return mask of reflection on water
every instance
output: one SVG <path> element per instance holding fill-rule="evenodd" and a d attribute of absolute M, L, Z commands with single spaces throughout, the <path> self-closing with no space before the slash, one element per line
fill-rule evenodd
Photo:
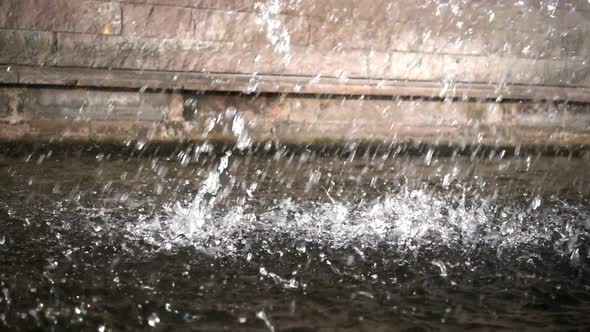
<path fill-rule="evenodd" d="M 187 152 L 134 157 L 103 151 L 74 157 L 41 150 L 29 156 L 0 159 L 0 290 L 0 324 L 4 329 L 27 330 L 38 328 L 108 330 L 135 329 L 223 331 L 370 331 L 487 330 L 506 329 L 545 330 L 590 328 L 589 207 L 589 180 L 586 158 L 526 156 L 510 157 L 502 150 L 477 157 L 457 156 L 439 157 L 431 151 L 423 155 L 358 153 L 345 156 L 321 156 L 312 150 L 291 154 L 283 150 L 265 155 L 193 154 L 187 159 Z"/>

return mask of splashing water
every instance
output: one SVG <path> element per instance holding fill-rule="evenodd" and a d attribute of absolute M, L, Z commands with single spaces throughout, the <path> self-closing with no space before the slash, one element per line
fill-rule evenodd
<path fill-rule="evenodd" d="M 278 53 L 289 54 L 291 47 L 291 36 L 280 15 L 283 5 L 282 0 L 268 0 L 264 1 L 255 2 L 255 7 L 258 12 L 256 23 L 266 31 L 266 37 L 269 43 L 274 46 L 274 51 Z"/>
<path fill-rule="evenodd" d="M 216 171 L 211 171 L 205 181 L 203 185 L 188 208 L 183 208 L 178 202 L 175 206 L 176 217 L 171 223 L 173 232 L 187 236 L 190 236 L 200 231 L 208 218 L 209 220 L 211 213 L 211 205 L 215 196 L 221 187 L 220 178 L 221 174 L 227 169 L 231 152 L 228 152 L 221 160 L 219 165 Z"/>
<path fill-rule="evenodd" d="M 245 120 L 242 114 L 239 113 L 234 116 L 232 124 L 232 131 L 234 135 L 238 138 L 236 143 L 236 147 L 240 150 L 244 150 L 251 146 L 251 139 L 246 126 Z"/>
<path fill-rule="evenodd" d="M 444 168 L 435 153 L 428 167 L 422 157 L 377 165 L 379 157 L 358 161 L 300 156 L 238 156 L 228 152 L 185 162 L 189 148 L 167 160 L 152 157 L 148 161 L 120 163 L 103 158 L 94 185 L 71 183 L 70 189 L 52 190 L 50 185 L 33 205 L 25 203 L 31 172 L 55 175 L 60 164 L 59 179 L 85 179 L 97 166 L 97 158 L 84 162 L 29 164 L 14 178 L 5 178 L 2 188 L 12 188 L 9 194 L 0 192 L 10 204 L 0 207 L 5 243 L 0 246 L 0 258 L 6 262 L 0 283 L 0 324 L 23 323 L 25 314 L 31 327 L 92 326 L 98 331 L 127 326 L 132 330 L 193 327 L 208 330 L 282 330 L 292 326 L 306 328 L 326 319 L 325 312 L 342 312 L 342 316 L 329 316 L 325 326 L 399 326 L 400 320 L 414 322 L 418 316 L 429 327 L 449 326 L 451 332 L 477 320 L 483 326 L 516 328 L 524 324 L 552 325 L 556 315 L 571 315 L 560 326 L 588 326 L 588 233 L 590 217 L 587 197 L 561 193 L 542 178 L 543 187 L 536 187 L 540 167 L 537 160 L 510 160 L 508 175 L 514 184 L 506 184 L 495 199 L 490 197 L 496 186 L 480 192 L 479 185 L 497 177 L 479 177 L 496 173 L 506 162 L 449 159 Z M 544 160 L 546 168 L 554 170 L 558 183 L 578 172 Z M 427 184 L 397 183 L 400 173 L 435 182 Z M 566 161 L 586 170 L 585 160 Z M 580 188 L 589 188 L 585 178 L 579 178 Z M 466 175 L 465 164 L 478 166 Z M 372 181 L 377 176 L 386 177 L 391 181 Z M 54 289 L 64 296 L 49 296 Z M 67 189 L 68 181 L 58 181 Z M 156 183 L 163 188 L 150 190 Z"/>
<path fill-rule="evenodd" d="M 559 202 L 562 206 L 548 211 L 539 208 L 538 197 L 534 198 L 533 209 L 522 206 L 495 206 L 485 199 L 469 198 L 464 195 L 440 195 L 424 190 L 403 190 L 397 193 L 390 193 L 376 199 L 359 204 L 336 200 L 329 196 L 329 201 L 311 201 L 299 202 L 291 197 L 276 201 L 270 206 L 245 203 L 232 206 L 216 206 L 216 196 L 221 187 L 221 175 L 228 167 L 230 154 L 225 154 L 217 168 L 209 174 L 191 204 L 185 209 L 178 202 L 173 210 L 155 220 L 145 220 L 129 226 L 127 234 L 130 238 L 143 239 L 156 246 L 165 249 L 186 246 L 211 249 L 229 255 L 237 253 L 244 239 L 261 233 L 270 239 L 288 238 L 294 241 L 310 242 L 334 248 L 356 247 L 374 247 L 384 244 L 395 247 L 410 254 L 425 248 L 454 248 L 468 252 L 482 245 L 494 248 L 499 256 L 505 250 L 511 250 L 529 246 L 535 247 L 550 246 L 562 255 L 571 256 L 577 250 L 580 240 L 587 236 L 588 218 L 585 214 L 581 220 L 569 220 L 561 216 L 562 209 L 582 213 L 575 207 Z M 441 275 L 446 275 L 446 268 L 442 262 L 432 262 L 441 268 Z"/>

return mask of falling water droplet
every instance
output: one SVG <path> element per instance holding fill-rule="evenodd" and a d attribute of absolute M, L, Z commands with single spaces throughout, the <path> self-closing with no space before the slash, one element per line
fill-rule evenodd
<path fill-rule="evenodd" d="M 276 331 L 275 330 L 274 326 L 271 323 L 269 319 L 264 311 L 260 311 L 256 313 L 256 317 L 264 322 L 268 329 L 272 332 Z"/>
<path fill-rule="evenodd" d="M 530 206 L 532 210 L 534 210 L 538 209 L 541 205 L 542 201 L 540 197 L 537 194 L 532 201 Z"/>
<path fill-rule="evenodd" d="M 238 139 L 237 143 L 237 147 L 239 150 L 243 150 L 247 148 L 251 145 L 251 139 L 249 135 L 243 115 L 238 113 L 234 116 L 232 126 L 232 132 Z"/>
<path fill-rule="evenodd" d="M 150 327 L 154 327 L 158 324 L 160 323 L 160 319 L 157 315 L 156 313 L 152 313 L 148 318 L 148 324 Z"/>
<path fill-rule="evenodd" d="M 434 150 L 433 149 L 429 149 L 426 154 L 424 160 L 426 165 L 429 166 L 431 165 L 432 160 L 434 152 Z"/>
<path fill-rule="evenodd" d="M 447 276 L 447 270 L 445 265 L 442 261 L 436 260 L 435 260 L 431 262 L 434 266 L 437 266 L 440 270 L 440 276 L 446 278 Z"/>

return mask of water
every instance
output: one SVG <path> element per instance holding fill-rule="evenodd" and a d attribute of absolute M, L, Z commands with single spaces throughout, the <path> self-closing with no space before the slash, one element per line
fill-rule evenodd
<path fill-rule="evenodd" d="M 144 145 L 125 151 L 85 147 L 82 152 L 52 152 L 45 148 L 12 157 L 6 152 L 0 160 L 0 326 L 5 330 L 30 330 L 34 329 L 115 331 L 122 330 L 261 331 L 317 331 L 542 330 L 585 330 L 590 328 L 589 202 L 590 180 L 586 157 L 544 156 L 517 151 L 486 151 L 476 155 L 440 156 L 438 151 L 425 149 L 423 154 L 402 153 L 395 149 L 386 154 L 360 150 L 342 155 L 322 154 L 317 150 L 279 151 L 249 155 L 239 150 L 208 154 L 203 146 L 169 152 L 152 153 Z"/>

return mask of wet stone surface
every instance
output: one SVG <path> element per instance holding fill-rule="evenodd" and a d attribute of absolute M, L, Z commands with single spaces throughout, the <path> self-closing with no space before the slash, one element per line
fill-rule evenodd
<path fill-rule="evenodd" d="M 21 157 L 0 157 L 0 326 L 2 330 L 62 330 L 117 331 L 121 330 L 194 331 L 395 331 L 586 330 L 590 328 L 589 201 L 590 179 L 585 158 L 494 155 L 490 158 L 411 156 L 316 157 L 311 153 L 259 156 L 210 156 L 203 154 L 135 157 L 102 153 L 69 158 L 44 151 Z"/>

